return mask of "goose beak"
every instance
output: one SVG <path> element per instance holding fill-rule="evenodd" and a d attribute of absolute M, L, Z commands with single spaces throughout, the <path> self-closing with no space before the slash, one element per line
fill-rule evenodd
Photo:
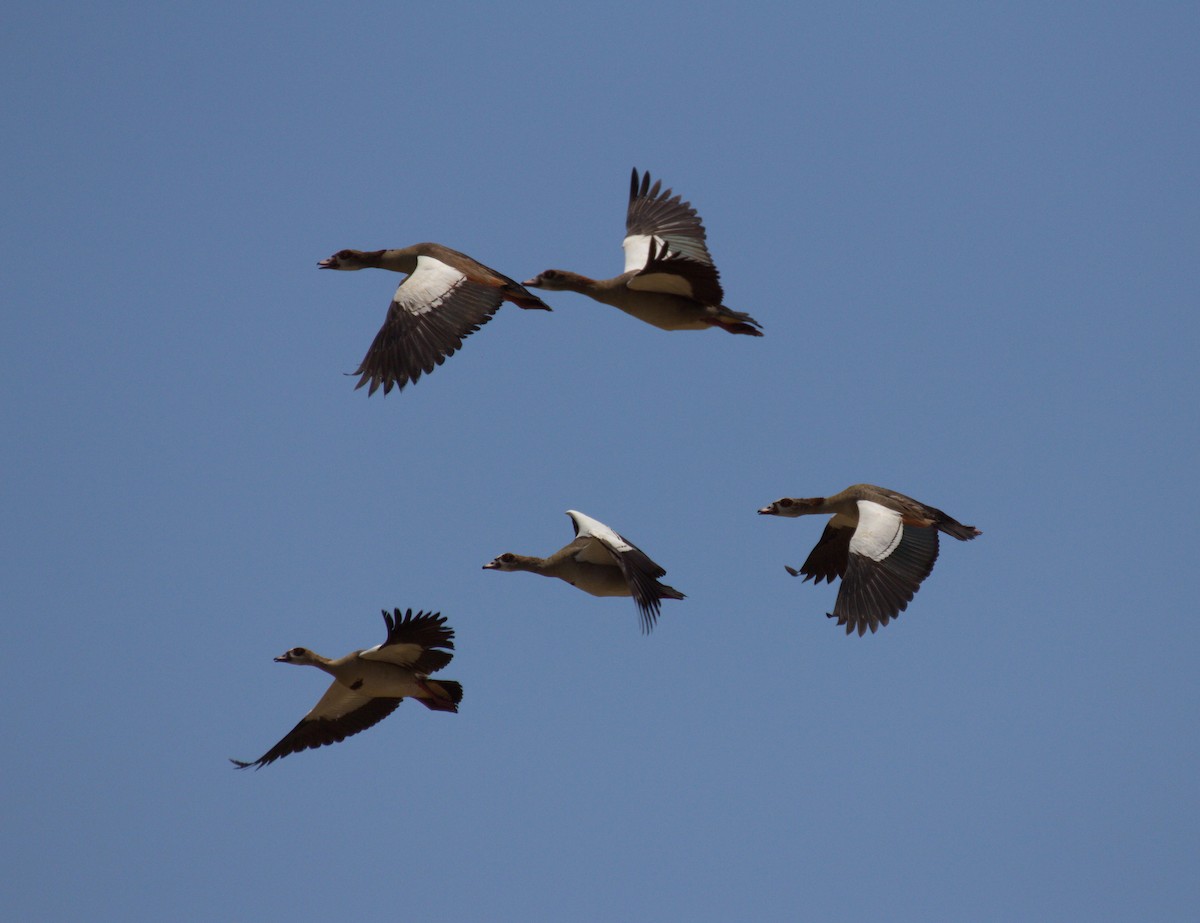
<path fill-rule="evenodd" d="M 494 560 L 482 566 L 482 569 L 499 569 L 498 563 Z"/>
<path fill-rule="evenodd" d="M 777 512 L 773 505 L 762 508 L 757 511 L 759 515 L 773 515 Z"/>
<path fill-rule="evenodd" d="M 337 269 L 337 261 L 335 257 L 331 257 L 326 259 L 319 261 L 317 265 L 320 269 Z"/>

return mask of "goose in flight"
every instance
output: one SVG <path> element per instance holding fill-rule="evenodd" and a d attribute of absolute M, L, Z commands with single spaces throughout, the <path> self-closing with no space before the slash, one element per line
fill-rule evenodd
<path fill-rule="evenodd" d="M 930 574 L 939 553 L 938 531 L 967 542 L 982 533 L 973 526 L 962 524 L 942 511 L 894 491 L 872 485 L 858 483 L 830 497 L 806 498 L 783 498 L 759 510 L 759 514 L 792 517 L 814 514 L 833 514 L 815 547 L 799 570 L 787 566 L 788 573 L 814 582 L 842 580 L 833 612 L 827 615 L 846 627 L 847 635 L 856 631 L 861 637 L 869 627 L 872 633 L 904 611 L 925 578 Z"/>
<path fill-rule="evenodd" d="M 505 300 L 525 309 L 552 310 L 547 304 L 520 284 L 464 254 L 436 243 L 427 242 L 400 249 L 370 251 L 342 250 L 317 264 L 320 269 L 351 271 L 367 268 L 379 268 L 408 274 L 395 291 L 384 322 L 355 373 L 361 376 L 356 389 L 369 384 L 368 396 L 382 386 L 385 396 L 394 387 L 400 389 L 429 373 L 462 346 L 462 340 L 488 322 Z"/>
<path fill-rule="evenodd" d="M 339 742 L 376 724 L 392 713 L 406 696 L 414 698 L 431 710 L 457 712 L 462 696 L 462 685 L 454 680 L 432 680 L 429 675 L 445 667 L 452 659 L 454 631 L 445 625 L 446 619 L 438 613 L 400 611 L 397 607 L 392 614 L 382 610 L 388 633 L 384 642 L 366 650 L 357 650 L 333 661 L 302 647 L 293 648 L 275 658 L 276 662 L 313 666 L 333 676 L 333 682 L 312 710 L 272 748 L 255 761 L 231 760 L 238 768 L 261 767 L 293 753 Z"/>
<path fill-rule="evenodd" d="M 503 554 L 482 567 L 502 571 L 525 571 L 560 579 L 594 596 L 632 596 L 638 608 L 643 634 L 651 631 L 659 615 L 662 599 L 685 599 L 684 594 L 658 581 L 666 572 L 643 552 L 608 526 L 577 511 L 568 510 L 566 514 L 572 519 L 576 537 L 572 542 L 545 558 L 509 553 Z"/>

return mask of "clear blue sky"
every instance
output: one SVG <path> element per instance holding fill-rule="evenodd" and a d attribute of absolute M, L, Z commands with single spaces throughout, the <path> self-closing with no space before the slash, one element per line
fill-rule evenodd
<path fill-rule="evenodd" d="M 3 28 L 3 251 L 0 626 L 7 693 L 0 843 L 6 914 L 25 920 L 844 920 L 1193 919 L 1199 900 L 1196 562 L 1200 251 L 1199 14 L 1193 4 L 660 4 L 211 4 L 193 8 L 48 4 L 10 9 Z M 349 377 L 379 327 L 398 276 L 318 272 L 316 262 L 337 250 L 442 241 L 521 280 L 552 266 L 604 277 L 617 272 L 630 167 L 659 175 L 701 211 L 730 305 L 762 321 L 765 338 L 662 332 L 574 294 L 548 294 L 554 314 L 505 308 L 440 369 L 400 395 L 366 397 Z M 951 542 L 908 612 L 873 638 L 847 638 L 825 616 L 837 590 L 789 578 L 820 534 L 820 520 L 767 520 L 754 510 L 777 497 L 825 495 L 862 480 L 904 491 L 984 530 L 973 544 Z M 459 634 L 450 676 L 467 690 L 458 716 L 405 704 L 383 724 L 342 744 L 240 774 L 226 759 L 259 757 L 318 699 L 326 678 L 271 661 L 297 644 L 334 656 L 382 641 L 381 607 L 440 609 Z M 646 550 L 687 595 L 643 638 L 631 600 L 591 598 L 559 582 L 480 569 L 500 552 L 548 553 L 570 538 L 569 507 L 606 521 Z"/>

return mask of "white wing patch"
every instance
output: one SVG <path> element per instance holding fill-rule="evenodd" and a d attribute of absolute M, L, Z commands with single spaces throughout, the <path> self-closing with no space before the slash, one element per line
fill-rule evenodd
<path fill-rule="evenodd" d="M 622 244 L 625 255 L 624 272 L 639 271 L 645 268 L 649 260 L 652 241 L 660 260 L 672 257 L 681 257 L 705 264 L 709 261 L 673 248 L 670 240 L 661 236 L 636 234 L 627 236 Z"/>
<path fill-rule="evenodd" d="M 859 500 L 857 504 L 859 509 L 859 522 L 850 542 L 849 551 L 877 561 L 885 560 L 899 545 L 903 535 L 903 527 L 901 513 L 871 501 Z"/>
<path fill-rule="evenodd" d="M 624 272 L 639 271 L 645 267 L 648 261 L 651 241 L 654 240 L 657 248 L 663 247 L 664 243 L 661 238 L 654 238 L 649 235 L 627 235 L 622 244 L 625 255 L 625 261 Z"/>
<path fill-rule="evenodd" d="M 576 525 L 577 535 L 587 537 L 594 537 L 606 543 L 616 551 L 621 552 L 633 550 L 633 546 L 624 540 L 621 536 L 608 526 L 586 515 L 574 510 L 568 510 L 567 515 L 571 517 Z"/>
<path fill-rule="evenodd" d="M 671 249 L 668 241 L 661 236 L 637 235 L 628 235 L 623 243 L 626 258 L 624 273 L 635 272 L 640 273 L 628 282 L 628 287 L 633 290 L 672 294 L 687 298 L 696 297 L 691 283 L 684 275 L 670 270 L 647 273 L 643 271 L 648 264 L 652 243 L 659 260 L 682 256 L 679 252 Z"/>
<path fill-rule="evenodd" d="M 409 314 L 418 315 L 434 311 L 447 299 L 450 294 L 467 280 L 465 275 L 439 260 L 421 254 L 417 259 L 417 268 L 398 287 L 393 299 Z"/>
<path fill-rule="evenodd" d="M 577 559 L 591 563 L 611 565 L 615 563 L 614 556 L 634 550 L 632 546 L 610 527 L 577 511 L 568 510 L 567 514 L 574 522 L 577 536 L 593 539 L 591 544 L 577 555 Z"/>

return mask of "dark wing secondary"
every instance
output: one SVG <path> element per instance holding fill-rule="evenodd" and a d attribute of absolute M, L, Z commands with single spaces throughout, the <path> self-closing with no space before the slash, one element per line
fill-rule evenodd
<path fill-rule="evenodd" d="M 434 302 L 411 299 L 406 291 L 416 273 L 398 287 L 385 321 L 355 373 L 361 376 L 356 389 L 369 383 L 369 396 L 382 385 L 385 395 L 394 387 L 401 389 L 424 373 L 429 373 L 462 346 L 462 340 L 488 322 L 504 301 L 504 293 L 498 289 L 469 281 L 465 277 L 438 296 Z"/>
<path fill-rule="evenodd" d="M 887 557 L 877 561 L 856 553 L 850 554 L 833 613 L 828 616 L 837 619 L 838 625 L 846 625 L 847 635 L 856 631 L 861 637 L 869 627 L 872 633 L 905 610 L 922 582 L 931 572 L 938 555 L 938 533 L 936 528 L 904 526 L 900 544 Z"/>
<path fill-rule="evenodd" d="M 665 291 L 674 291 L 676 287 L 655 278 L 663 276 L 676 277 L 683 280 L 690 291 L 691 297 L 705 305 L 720 305 L 724 297 L 718 271 L 711 263 L 697 261 L 673 251 L 673 243 L 669 241 L 661 245 L 651 238 L 646 264 L 628 284 L 634 290 Z"/>
<path fill-rule="evenodd" d="M 403 615 L 397 607 L 392 615 L 382 609 L 382 614 L 387 626 L 387 638 L 380 646 L 381 650 L 396 645 L 411 645 L 419 647 L 423 650 L 410 665 L 418 673 L 430 674 L 442 669 L 453 659 L 454 630 L 446 625 L 446 618 L 438 613 L 419 611 L 414 615 L 410 608 Z"/>
<path fill-rule="evenodd" d="M 803 574 L 805 581 L 812 579 L 816 585 L 824 580 L 832 583 L 835 578 L 843 577 L 846 571 L 849 555 L 849 545 L 855 529 L 848 527 L 837 527 L 827 524 L 819 540 L 799 570 L 787 567 L 788 572 L 795 576 Z"/>
<path fill-rule="evenodd" d="M 230 760 L 239 768 L 260 768 L 288 755 L 308 749 L 336 743 L 375 725 L 392 713 L 403 699 L 397 698 L 368 698 L 361 707 L 336 718 L 303 719 L 281 740 L 259 759 L 249 762 Z"/>
<path fill-rule="evenodd" d="M 661 181 L 654 181 L 652 186 L 649 173 L 644 174 L 639 182 L 638 170 L 634 168 L 632 174 L 629 206 L 627 212 L 626 229 L 627 235 L 643 235 L 660 238 L 666 242 L 671 252 L 710 266 L 714 263 L 706 247 L 706 233 L 700 218 L 689 202 L 683 201 L 669 189 L 661 191 Z"/>
<path fill-rule="evenodd" d="M 630 550 L 616 553 L 616 558 L 638 608 L 642 633 L 647 634 L 652 630 L 661 611 L 661 598 L 683 599 L 685 595 L 658 582 L 658 578 L 665 576 L 666 571 L 643 552 L 622 536 L 621 540 L 630 546 Z"/>

